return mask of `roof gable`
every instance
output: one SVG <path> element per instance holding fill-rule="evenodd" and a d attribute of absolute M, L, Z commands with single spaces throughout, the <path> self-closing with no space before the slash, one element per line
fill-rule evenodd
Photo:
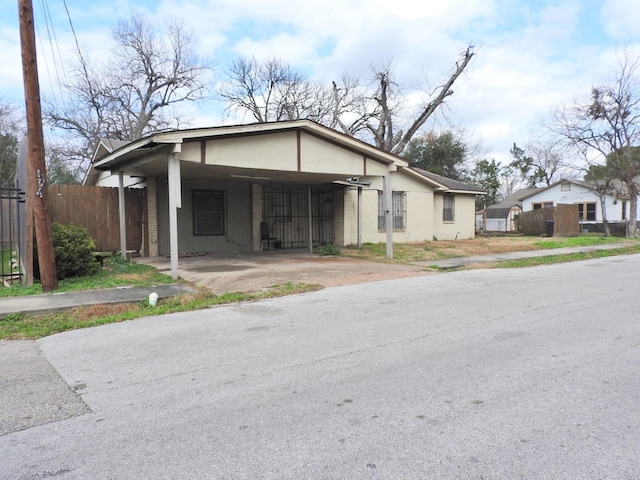
<path fill-rule="evenodd" d="M 479 187 L 448 178 L 416 167 L 410 167 L 408 168 L 418 173 L 425 178 L 442 187 L 442 190 L 457 193 L 466 193 L 480 195 L 487 192 Z"/>

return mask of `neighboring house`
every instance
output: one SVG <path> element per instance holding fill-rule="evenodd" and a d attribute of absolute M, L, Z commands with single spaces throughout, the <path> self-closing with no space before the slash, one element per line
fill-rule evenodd
<path fill-rule="evenodd" d="M 522 211 L 522 198 L 535 192 L 541 189 L 533 188 L 530 189 L 521 189 L 506 197 L 501 202 L 489 206 L 482 210 L 476 212 L 476 228 L 478 231 L 491 232 L 510 232 L 518 230 L 516 218 Z"/>
<path fill-rule="evenodd" d="M 629 212 L 629 201 L 628 197 L 621 188 L 611 188 L 608 193 L 600 194 L 597 190 L 596 185 L 591 182 L 575 180 L 562 180 L 545 188 L 541 188 L 529 194 L 522 197 L 522 207 L 524 212 L 542 208 L 554 207 L 559 204 L 577 204 L 582 232 L 603 231 L 603 218 L 602 201 L 604 206 L 608 223 L 623 223 L 627 221 Z"/>
<path fill-rule="evenodd" d="M 452 181 L 422 170 L 410 168 L 405 160 L 358 140 L 307 120 L 182 130 L 154 134 L 111 150 L 101 143 L 102 151 L 97 153 L 85 183 L 95 185 L 124 185 L 127 178 L 143 181 L 147 192 L 147 231 L 150 256 L 171 254 L 173 274 L 177 274 L 177 253 L 240 251 L 257 251 L 273 245 L 283 248 L 309 248 L 328 243 L 341 246 L 360 245 L 364 242 L 387 242 L 388 253 L 393 242 L 420 241 L 434 239 L 474 238 L 474 197 L 485 192 L 475 187 Z"/>

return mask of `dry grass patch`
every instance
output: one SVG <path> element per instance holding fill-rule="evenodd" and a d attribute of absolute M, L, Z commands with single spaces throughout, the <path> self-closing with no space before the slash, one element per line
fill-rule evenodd
<path fill-rule="evenodd" d="M 595 245 L 607 243 L 621 243 L 631 241 L 627 239 L 598 236 L 583 236 L 566 238 L 556 237 L 551 238 L 530 236 L 496 236 L 494 237 L 478 237 L 466 240 L 442 240 L 394 244 L 394 257 L 392 261 L 398 263 L 406 263 L 464 257 L 488 255 L 492 254 L 557 248 L 574 246 Z M 386 247 L 384 243 L 377 244 L 365 244 L 362 249 L 350 248 L 342 250 L 345 255 L 369 260 L 386 261 L 385 256 Z"/>
<path fill-rule="evenodd" d="M 441 252 L 439 253 L 447 252 L 451 253 L 450 257 L 456 257 L 475 256 L 518 251 L 523 251 L 536 250 L 540 248 L 537 244 L 541 239 L 537 237 L 476 237 L 478 238 L 467 240 L 453 240 L 426 242 L 422 243 L 426 251 Z"/>
<path fill-rule="evenodd" d="M 128 303 L 119 303 L 117 304 L 98 304 L 89 306 L 77 307 L 72 309 L 67 312 L 68 316 L 78 321 L 85 321 L 100 317 L 106 317 L 118 315 L 133 311 L 139 312 L 141 308 L 138 304 Z"/>

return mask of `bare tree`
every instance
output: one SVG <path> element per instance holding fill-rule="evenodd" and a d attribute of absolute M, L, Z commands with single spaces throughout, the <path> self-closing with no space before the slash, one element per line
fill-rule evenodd
<path fill-rule="evenodd" d="M 431 93 L 431 99 L 423 105 L 406 130 L 394 130 L 394 123 L 399 119 L 397 115 L 398 99 L 397 85 L 393 80 L 390 70 L 386 69 L 376 72 L 375 76 L 378 86 L 374 99 L 377 105 L 376 113 L 366 125 L 374 136 L 376 147 L 396 154 L 400 154 L 423 125 L 454 92 L 452 86 L 474 57 L 473 47 L 469 46 L 465 51 L 460 54 L 460 58 L 455 64 L 454 68 L 448 79 Z"/>
<path fill-rule="evenodd" d="M 640 66 L 640 58 L 631 56 L 627 51 L 619 60 L 619 66 L 612 81 L 593 87 L 588 101 L 576 101 L 571 105 L 556 111 L 554 130 L 561 135 L 586 158 L 591 158 L 593 163 L 603 164 L 626 187 L 630 205 L 629 218 L 627 222 L 627 236 L 632 237 L 637 236 L 637 198 L 640 189 L 637 180 L 640 170 L 640 79 L 638 75 Z"/>
<path fill-rule="evenodd" d="M 307 118 L 369 142 L 386 151 L 400 155 L 414 136 L 453 92 L 452 86 L 468 65 L 475 54 L 470 46 L 461 55 L 448 79 L 429 94 L 430 100 L 420 107 L 408 123 L 401 115 L 405 100 L 400 87 L 395 80 L 390 64 L 372 69 L 372 83 L 363 86 L 360 80 L 345 74 L 338 82 L 334 81 L 328 86 L 313 82 L 280 60 L 272 59 L 260 64 L 255 58 L 241 58 L 230 65 L 229 80 L 223 84 L 218 93 L 228 104 L 228 111 L 247 112 L 258 122 Z"/>
<path fill-rule="evenodd" d="M 306 118 L 322 123 L 326 122 L 332 111 L 331 98 L 327 89 L 320 84 L 312 82 L 303 74 L 294 70 L 291 66 L 276 58 L 260 63 L 254 58 L 242 57 L 230 64 L 228 71 L 229 80 L 220 86 L 217 93 L 228 105 L 227 112 L 247 112 L 257 122 L 261 123 L 265 122 Z"/>
<path fill-rule="evenodd" d="M 152 132 L 178 127 L 186 121 L 175 108 L 178 104 L 200 100 L 207 94 L 207 75 L 211 70 L 194 53 L 191 35 L 178 23 L 169 24 L 165 32 L 159 33 L 152 26 L 139 16 L 134 16 L 129 20 L 121 20 L 112 31 L 114 46 L 111 57 L 103 62 L 93 60 L 79 50 L 77 62 L 71 72 L 71 80 L 62 86 L 68 95 L 68 101 L 58 105 L 48 102 L 45 115 L 51 126 L 82 140 L 81 144 L 73 143 L 67 153 L 77 160 L 80 172 L 85 170 L 100 136 L 122 140 L 133 140 Z"/>

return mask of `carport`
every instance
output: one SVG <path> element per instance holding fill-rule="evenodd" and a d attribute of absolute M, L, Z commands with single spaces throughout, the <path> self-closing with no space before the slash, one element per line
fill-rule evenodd
<path fill-rule="evenodd" d="M 306 221 L 298 223 L 298 231 L 304 223 L 307 232 L 298 232 L 301 238 L 305 238 L 308 251 L 312 252 L 314 244 L 314 189 L 321 187 L 340 193 L 346 185 L 361 189 L 367 178 L 380 177 L 384 179 L 383 193 L 387 206 L 392 204 L 391 172 L 407 164 L 403 160 L 360 141 L 307 120 L 182 130 L 154 134 L 128 144 L 95 161 L 91 168 L 95 175 L 100 171 L 117 178 L 120 194 L 120 233 L 122 255 L 126 254 L 126 228 L 124 202 L 125 179 L 138 178 L 146 184 L 148 203 L 147 227 L 149 238 L 149 256 L 158 255 L 158 246 L 167 241 L 171 263 L 171 275 L 177 279 L 180 245 L 202 245 L 203 239 L 221 249 L 228 248 L 222 237 L 230 229 L 247 232 L 251 239 L 253 252 L 261 249 L 261 226 L 269 209 L 263 203 L 263 192 L 286 187 L 305 194 L 296 196 L 298 212 L 306 212 Z M 391 213 L 388 208 L 385 212 L 388 258 L 393 255 Z M 280 215 L 290 221 L 292 205 L 270 205 L 275 219 Z M 360 229 L 362 221 L 361 202 L 355 219 L 347 219 L 345 212 L 335 226 L 354 220 Z"/>

